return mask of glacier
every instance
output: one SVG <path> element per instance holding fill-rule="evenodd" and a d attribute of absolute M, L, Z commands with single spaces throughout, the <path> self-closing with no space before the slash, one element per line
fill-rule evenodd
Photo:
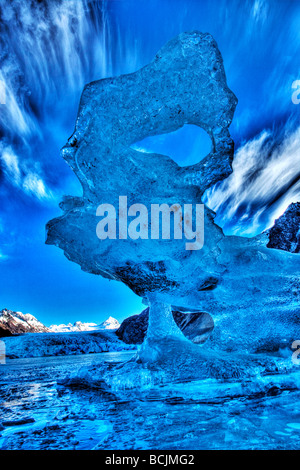
<path fill-rule="evenodd" d="M 58 356 L 62 356 L 88 354 L 96 354 L 106 352 L 114 352 L 130 350 L 135 350 L 135 346 L 126 344 L 118 339 L 114 331 L 104 330 L 102 331 L 96 331 L 66 332 L 54 333 L 56 332 L 38 334 L 36 333 L 27 333 L 23 335 L 14 336 L 0 339 L 5 343 L 6 355 L 6 359 L 31 358 Z"/>
<path fill-rule="evenodd" d="M 180 34 L 161 49 L 150 64 L 134 73 L 100 80 L 86 85 L 82 94 L 74 133 L 62 151 L 62 155 L 76 175 L 82 185 L 82 197 L 65 196 L 60 205 L 63 215 L 47 223 L 47 244 L 55 245 L 62 249 L 68 259 L 79 264 L 84 271 L 125 283 L 149 306 L 149 323 L 146 337 L 135 359 L 115 370 L 98 368 L 98 375 L 109 385 L 125 383 L 130 387 L 137 383 L 136 377 L 151 376 L 166 382 L 210 377 L 225 378 L 291 371 L 292 363 L 280 356 L 281 351 L 289 347 L 300 335 L 299 281 L 300 255 L 267 247 L 269 240 L 267 232 L 252 238 L 225 235 L 214 219 L 216 214 L 206 206 L 204 214 L 205 242 L 201 251 L 189 252 L 184 249 L 184 240 L 99 240 L 96 235 L 96 210 L 99 204 L 108 203 L 118 207 L 119 195 L 127 195 L 129 205 L 138 202 L 149 208 L 152 203 L 169 204 L 201 203 L 206 190 L 230 175 L 234 152 L 234 145 L 229 131 L 238 99 L 228 87 L 221 54 L 215 41 L 210 34 L 193 31 Z M 150 136 L 168 133 L 190 124 L 201 127 L 211 137 L 211 152 L 193 166 L 181 167 L 166 155 L 144 153 L 133 148 L 134 144 Z M 184 336 L 174 321 L 172 309 L 184 312 L 206 312 L 213 317 L 215 328 L 207 341 L 201 346 L 193 344 Z M 91 375 L 91 381 L 97 374 L 96 369 Z"/>

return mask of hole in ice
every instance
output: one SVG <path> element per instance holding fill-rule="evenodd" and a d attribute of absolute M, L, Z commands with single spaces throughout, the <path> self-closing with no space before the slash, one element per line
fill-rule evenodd
<path fill-rule="evenodd" d="M 132 145 L 131 147 L 136 150 L 146 153 L 155 153 L 167 155 L 175 161 L 178 165 L 182 167 L 196 164 L 206 156 L 211 150 L 212 144 L 210 136 L 201 128 L 195 125 L 186 125 L 181 128 L 173 132 L 148 137 Z"/>
<path fill-rule="evenodd" d="M 191 341 L 196 344 L 202 344 L 209 338 L 212 333 L 214 329 L 214 321 L 212 317 L 209 313 L 205 312 L 196 312 L 178 311 L 174 310 L 173 315 L 174 319 L 177 325 L 183 332 L 184 336 Z"/>

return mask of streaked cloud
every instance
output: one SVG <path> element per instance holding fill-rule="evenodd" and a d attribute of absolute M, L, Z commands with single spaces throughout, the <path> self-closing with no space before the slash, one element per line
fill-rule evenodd
<path fill-rule="evenodd" d="M 281 131 L 264 130 L 257 136 L 240 147 L 236 152 L 233 163 L 233 173 L 224 181 L 209 189 L 204 196 L 204 202 L 217 213 L 216 222 L 228 233 L 240 235 L 255 235 L 273 224 L 275 219 L 279 217 L 292 202 L 300 201 L 300 127 L 293 130 L 287 125 L 285 129 Z"/>
<path fill-rule="evenodd" d="M 23 187 L 26 192 L 34 194 L 34 195 L 40 199 L 52 197 L 52 195 L 51 191 L 47 190 L 43 181 L 37 174 L 33 173 L 29 173 L 24 179 L 23 183 Z"/>
<path fill-rule="evenodd" d="M 20 185 L 21 174 L 20 172 L 18 158 L 12 150 L 11 147 L 7 147 L 2 150 L 1 158 L 5 165 L 4 169 L 10 180 L 14 182 L 16 185 Z"/>
<path fill-rule="evenodd" d="M 252 15 L 255 21 L 260 22 L 264 22 L 267 18 L 268 8 L 268 4 L 266 1 L 262 0 L 255 0 L 252 10 Z"/>
<path fill-rule="evenodd" d="M 22 190 L 28 195 L 36 197 L 39 199 L 49 199 L 53 198 L 53 193 L 46 185 L 42 178 L 35 169 L 36 165 L 32 163 L 33 170 L 29 168 L 29 161 L 22 163 L 11 147 L 0 147 L 1 154 L 0 155 L 0 160 L 2 163 L 3 169 L 6 176 L 10 183 Z"/>

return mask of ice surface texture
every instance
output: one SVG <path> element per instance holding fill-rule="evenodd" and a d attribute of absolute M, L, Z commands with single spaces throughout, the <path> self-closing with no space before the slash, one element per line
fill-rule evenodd
<path fill-rule="evenodd" d="M 198 251 L 185 251 L 185 240 L 99 240 L 96 235 L 96 208 L 103 203 L 109 203 L 118 208 L 119 196 L 128 196 L 128 206 L 135 203 L 145 204 L 150 212 L 150 204 L 199 203 L 205 190 L 230 174 L 233 155 L 233 143 L 228 130 L 238 100 L 227 86 L 222 57 L 212 36 L 195 31 L 181 34 L 163 47 L 150 64 L 135 73 L 97 81 L 86 85 L 82 95 L 75 131 L 61 153 L 79 179 L 83 189 L 83 197 L 66 196 L 61 204 L 64 215 L 49 222 L 47 243 L 56 245 L 63 249 L 67 258 L 79 264 L 83 270 L 125 283 L 148 303 L 156 305 L 150 311 L 148 343 L 172 335 L 183 343 L 188 342 L 174 326 L 170 307 L 187 311 L 206 311 L 214 317 L 215 329 L 205 347 L 226 351 L 246 351 L 277 350 L 285 341 L 290 342 L 300 336 L 299 285 L 300 256 L 267 248 L 264 236 L 248 239 L 224 235 L 222 231 L 214 222 L 214 213 L 205 207 L 205 234 L 204 247 Z M 202 128 L 210 135 L 212 142 L 211 153 L 194 166 L 180 168 L 169 156 L 143 153 L 130 147 L 148 136 L 175 131 L 185 124 L 193 124 Z"/>

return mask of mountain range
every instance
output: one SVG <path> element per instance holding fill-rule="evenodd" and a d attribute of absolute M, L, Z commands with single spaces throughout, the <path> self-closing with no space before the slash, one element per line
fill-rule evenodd
<path fill-rule="evenodd" d="M 70 323 L 66 325 L 65 324 L 55 325 L 51 325 L 49 329 L 50 332 L 72 332 L 89 331 L 110 330 L 114 330 L 120 328 L 120 323 L 114 318 L 110 316 L 107 320 L 99 324 L 79 321 L 75 322 L 74 324 Z"/>
<path fill-rule="evenodd" d="M 69 323 L 69 324 L 52 325 L 47 327 L 31 314 L 24 314 L 21 312 L 16 312 L 5 308 L 0 311 L 0 337 L 9 336 L 14 334 L 31 333 L 48 333 L 71 332 L 89 331 L 114 330 L 120 327 L 119 321 L 110 316 L 107 320 L 99 324 L 78 321 L 73 324 Z"/>

